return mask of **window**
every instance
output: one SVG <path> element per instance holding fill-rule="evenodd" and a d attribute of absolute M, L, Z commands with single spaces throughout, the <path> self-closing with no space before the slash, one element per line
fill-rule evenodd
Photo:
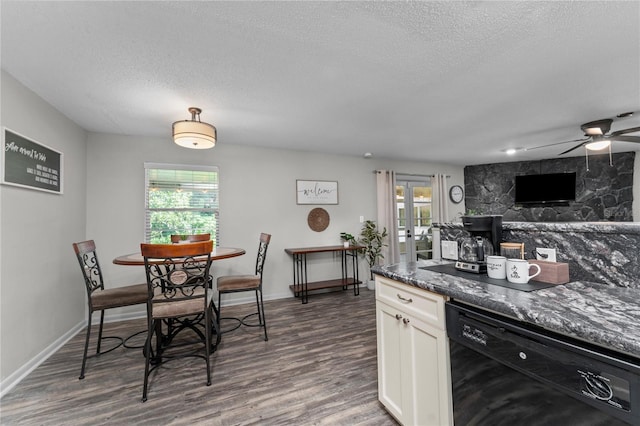
<path fill-rule="evenodd" d="M 152 243 L 170 243 L 170 234 L 187 234 L 210 233 L 216 247 L 219 242 L 219 203 L 218 199 L 219 191 L 219 175 L 217 167 L 207 166 L 192 166 L 168 164 L 145 163 L 145 241 Z"/>

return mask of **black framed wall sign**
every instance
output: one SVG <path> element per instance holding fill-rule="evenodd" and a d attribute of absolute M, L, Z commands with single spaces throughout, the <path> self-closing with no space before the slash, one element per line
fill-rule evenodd
<path fill-rule="evenodd" d="M 58 194 L 63 194 L 63 157 L 62 153 L 10 130 L 5 127 L 3 131 L 3 139 L 1 155 L 2 172 L 1 179 L 2 184 L 16 186 Z"/>

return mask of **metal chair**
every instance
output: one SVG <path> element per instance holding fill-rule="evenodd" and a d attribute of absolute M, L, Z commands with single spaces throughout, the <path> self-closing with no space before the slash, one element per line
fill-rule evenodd
<path fill-rule="evenodd" d="M 172 234 L 170 238 L 172 243 L 189 242 L 193 242 L 206 241 L 211 240 L 209 232 L 204 234 Z"/>
<path fill-rule="evenodd" d="M 238 321 L 237 326 L 225 331 L 228 332 L 234 330 L 242 325 L 252 327 L 263 327 L 264 331 L 264 341 L 268 340 L 266 321 L 264 311 L 262 286 L 263 284 L 263 269 L 269 243 L 271 238 L 271 234 L 261 233 L 258 249 L 255 270 L 255 274 L 251 275 L 238 275 L 222 276 L 217 278 L 218 302 L 218 310 L 222 310 L 221 299 L 222 294 L 250 291 L 254 291 L 256 295 L 257 312 L 249 314 L 240 319 L 229 317 L 225 318 L 218 314 L 218 327 L 220 330 L 220 319 L 232 319 Z M 258 324 L 247 323 L 246 321 L 250 316 L 258 315 Z"/>
<path fill-rule="evenodd" d="M 85 370 L 91 331 L 93 313 L 100 310 L 100 322 L 95 356 L 110 352 L 121 346 L 129 348 L 135 348 L 135 346 L 127 346 L 127 340 L 142 332 L 137 332 L 125 339 L 113 336 L 103 336 L 103 329 L 105 310 L 115 308 L 146 303 L 148 295 L 146 283 L 106 289 L 105 290 L 103 276 L 97 256 L 95 242 L 91 240 L 72 244 L 84 278 L 87 295 L 88 307 L 87 330 L 82 365 L 79 379 L 83 379 L 85 375 Z M 113 339 L 119 340 L 119 344 L 101 353 L 101 346 L 102 340 Z"/>
<path fill-rule="evenodd" d="M 183 244 L 141 244 L 141 252 L 144 258 L 148 292 L 147 303 L 148 325 L 147 339 L 145 343 L 145 369 L 142 402 L 147 401 L 147 396 L 149 373 L 163 363 L 163 357 L 168 360 L 183 356 L 198 357 L 203 358 L 206 363 L 207 386 L 211 385 L 210 356 L 212 349 L 211 340 L 213 332 L 217 332 L 217 323 L 213 316 L 214 311 L 213 294 L 209 287 L 209 276 L 213 240 Z M 185 329 L 191 330 L 199 337 L 198 343 L 204 343 L 204 355 L 193 351 L 192 340 L 171 346 L 174 338 Z M 184 352 L 164 353 L 173 347 L 184 347 Z M 167 322 L 167 333 L 163 334 L 162 327 L 163 322 Z M 155 333 L 156 345 L 152 349 L 152 340 Z"/>

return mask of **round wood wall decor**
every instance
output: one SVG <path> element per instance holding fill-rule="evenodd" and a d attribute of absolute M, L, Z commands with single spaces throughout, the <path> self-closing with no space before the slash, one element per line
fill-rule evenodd
<path fill-rule="evenodd" d="M 330 219 L 328 212 L 322 208 L 314 208 L 309 212 L 307 221 L 309 226 L 313 231 L 317 232 L 321 232 L 325 230 L 329 225 Z"/>

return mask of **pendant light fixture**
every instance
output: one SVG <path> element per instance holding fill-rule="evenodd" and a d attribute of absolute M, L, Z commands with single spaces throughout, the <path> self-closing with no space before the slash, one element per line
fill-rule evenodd
<path fill-rule="evenodd" d="M 608 139 L 603 136 L 593 136 L 592 141 L 592 142 L 587 143 L 586 142 L 585 147 L 587 150 L 596 151 L 604 149 L 611 146 L 611 140 Z"/>
<path fill-rule="evenodd" d="M 613 167 L 612 159 L 612 155 L 611 140 L 602 136 L 594 136 L 593 141 L 588 143 L 584 145 L 585 147 L 586 171 L 590 171 L 589 166 L 589 161 L 588 159 L 589 155 L 589 151 L 597 151 L 602 150 L 608 148 L 609 160 L 609 165 Z"/>
<path fill-rule="evenodd" d="M 201 108 L 191 107 L 188 110 L 192 116 L 191 120 L 177 121 L 173 123 L 172 129 L 174 142 L 183 147 L 194 149 L 208 149 L 214 147 L 217 139 L 217 130 L 213 125 L 206 123 L 200 121 Z"/>

